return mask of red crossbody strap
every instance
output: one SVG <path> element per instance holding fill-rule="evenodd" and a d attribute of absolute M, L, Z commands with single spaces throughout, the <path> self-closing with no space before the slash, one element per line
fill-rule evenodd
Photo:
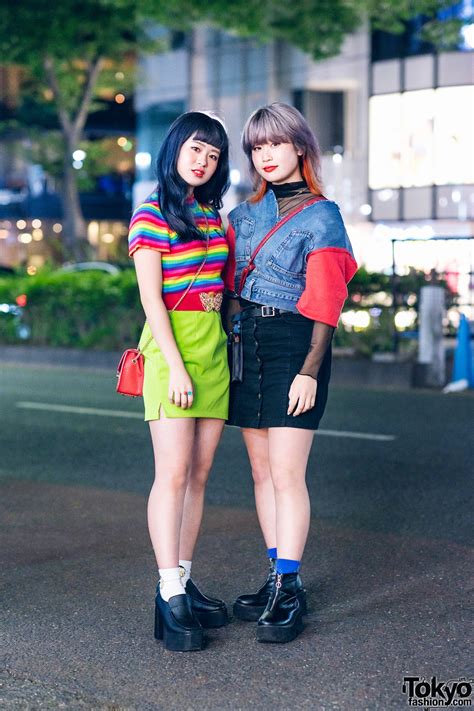
<path fill-rule="evenodd" d="M 254 259 L 258 253 L 275 232 L 283 226 L 287 221 L 291 219 L 305 208 L 321 200 L 326 200 L 325 196 L 320 196 L 301 205 L 296 208 L 283 218 L 268 232 L 255 249 L 250 258 L 248 265 L 243 270 L 239 285 L 239 294 L 241 293 L 246 279 L 249 273 L 255 269 Z"/>

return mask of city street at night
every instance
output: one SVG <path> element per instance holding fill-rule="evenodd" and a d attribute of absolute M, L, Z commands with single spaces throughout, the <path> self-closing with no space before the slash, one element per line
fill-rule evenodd
<path fill-rule="evenodd" d="M 0 3 L 0 641 L 0 711 L 383 711 L 474 706 L 472 607 L 474 391 L 474 1 L 354 2 L 251 0 L 224 2 L 114 0 Z"/>
<path fill-rule="evenodd" d="M 157 570 L 146 527 L 146 497 L 152 482 L 153 462 L 148 428 L 142 418 L 142 401 L 116 395 L 114 372 L 1 364 L 1 400 L 2 614 L 4 707 L 14 709 L 108 709 L 146 711 L 156 709 L 408 709 L 403 677 L 442 681 L 469 679 L 467 611 L 472 530 L 472 391 L 447 395 L 428 390 L 333 388 L 321 431 L 316 433 L 307 476 L 314 517 L 301 571 L 310 598 L 305 630 L 294 642 L 282 646 L 256 643 L 254 624 L 233 620 L 227 627 L 209 631 L 206 650 L 187 654 L 169 652 L 153 639 L 153 601 Z M 193 578 L 206 594 L 220 596 L 231 606 L 237 595 L 257 589 L 264 579 L 267 563 L 254 508 L 250 470 L 239 430 L 226 427 L 211 474 L 202 531 L 193 563 Z"/>

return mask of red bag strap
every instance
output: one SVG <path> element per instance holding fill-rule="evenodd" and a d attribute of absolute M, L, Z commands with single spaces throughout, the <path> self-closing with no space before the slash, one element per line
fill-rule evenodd
<path fill-rule="evenodd" d="M 209 224 L 207 216 L 204 209 L 202 209 L 204 215 L 206 230 L 206 252 L 204 258 L 197 271 L 194 275 L 191 281 L 181 296 L 171 310 L 173 313 L 185 298 L 201 272 L 208 258 L 210 237 L 209 236 Z M 137 346 L 137 350 L 141 353 L 148 347 L 153 339 L 153 335 L 150 336 L 142 347 Z"/>
<path fill-rule="evenodd" d="M 120 359 L 119 363 L 117 367 L 117 375 L 118 377 L 122 369 L 127 353 L 127 351 L 125 351 L 122 355 Z"/>
<path fill-rule="evenodd" d="M 128 356 L 128 354 L 133 353 L 134 355 L 134 362 L 138 362 L 139 356 L 140 358 L 141 352 L 137 349 L 126 349 L 123 353 L 120 359 L 119 363 L 117 367 L 117 377 L 119 376 L 123 368 L 125 362 Z"/>
<path fill-rule="evenodd" d="M 313 204 L 322 200 L 326 200 L 325 196 L 319 196 L 301 205 L 296 208 L 274 225 L 257 246 L 251 256 L 248 265 L 243 270 L 239 285 L 239 296 L 242 291 L 246 279 L 250 272 L 252 272 L 255 268 L 254 260 L 258 253 L 275 232 L 281 228 L 286 223 L 305 208 Z"/>

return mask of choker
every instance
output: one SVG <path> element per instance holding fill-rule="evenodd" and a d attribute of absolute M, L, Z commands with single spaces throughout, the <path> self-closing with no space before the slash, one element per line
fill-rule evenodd
<path fill-rule="evenodd" d="M 280 198 L 291 197 L 306 190 L 309 190 L 305 181 L 303 180 L 296 182 L 286 183 L 279 185 L 269 183 L 269 187 L 274 193 L 276 198 L 279 199 Z"/>

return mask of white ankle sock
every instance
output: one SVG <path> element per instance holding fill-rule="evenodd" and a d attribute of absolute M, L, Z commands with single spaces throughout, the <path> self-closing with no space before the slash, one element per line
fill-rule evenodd
<path fill-rule="evenodd" d="M 160 594 L 163 600 L 167 602 L 169 598 L 176 595 L 185 594 L 184 586 L 182 585 L 178 566 L 177 568 L 159 569 L 160 581 Z"/>
<path fill-rule="evenodd" d="M 192 561 L 179 559 L 179 563 L 180 567 L 184 569 L 184 575 L 182 575 L 181 579 L 183 587 L 185 587 L 187 582 L 190 578 L 191 574 Z"/>

